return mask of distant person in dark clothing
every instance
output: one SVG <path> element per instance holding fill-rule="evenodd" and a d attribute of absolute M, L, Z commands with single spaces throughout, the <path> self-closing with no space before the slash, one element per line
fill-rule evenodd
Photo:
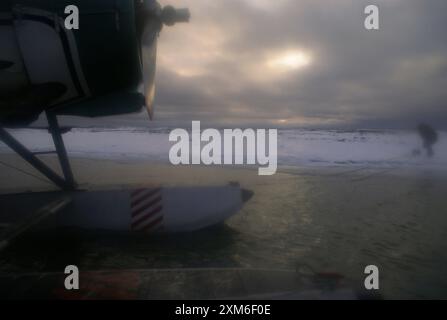
<path fill-rule="evenodd" d="M 426 150 L 428 158 L 429 157 L 433 157 L 434 153 L 433 149 L 433 145 L 438 141 L 438 134 L 434 128 L 429 125 L 425 124 L 420 124 L 418 127 L 418 131 L 423 141 L 423 145 Z"/>

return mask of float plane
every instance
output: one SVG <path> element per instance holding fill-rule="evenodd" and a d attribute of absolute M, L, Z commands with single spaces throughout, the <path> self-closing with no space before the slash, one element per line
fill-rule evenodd
<path fill-rule="evenodd" d="M 0 2 L 0 140 L 57 187 L 60 191 L 41 195 L 40 208 L 32 208 L 30 198 L 36 198 L 36 194 L 2 195 L 0 207 L 2 213 L 23 211 L 23 219 L 5 229 L 0 240 L 0 247 L 6 247 L 17 237 L 37 225 L 80 227 L 84 228 L 151 233 L 190 232 L 218 224 L 237 212 L 252 195 L 237 184 L 213 187 L 181 187 L 173 188 L 149 185 L 145 187 L 98 191 L 84 190 L 77 185 L 62 136 L 67 131 L 59 125 L 58 116 L 73 116 L 93 118 L 137 113 L 146 108 L 150 120 L 154 115 L 155 75 L 157 52 L 157 39 L 163 27 L 189 22 L 190 14 L 189 9 L 176 9 L 171 6 L 162 7 L 156 0 L 118 0 L 114 1 L 92 0 L 10 0 Z M 26 128 L 36 121 L 41 114 L 45 114 L 55 150 L 62 174 L 59 174 L 38 157 L 43 153 L 32 152 L 9 132 L 9 128 Z M 74 6 L 78 9 L 80 25 L 78 29 L 66 28 L 66 6 Z"/>

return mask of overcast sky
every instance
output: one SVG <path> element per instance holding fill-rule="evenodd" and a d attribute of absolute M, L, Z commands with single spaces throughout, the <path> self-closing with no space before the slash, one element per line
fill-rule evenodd
<path fill-rule="evenodd" d="M 179 7 L 189 7 L 192 17 L 190 24 L 164 28 L 159 40 L 156 105 L 156 125 L 165 123 L 186 124 L 192 120 L 201 120 L 211 124 L 230 125 L 264 125 L 327 128 L 413 128 L 420 120 L 447 128 L 447 1 L 443 0 L 274 0 L 162 0 L 162 4 L 172 4 Z M 380 31 L 367 31 L 364 27 L 364 7 L 374 3 L 380 7 Z M 124 121 L 136 120 L 140 123 L 146 123 L 146 116 L 142 114 L 129 117 Z"/>

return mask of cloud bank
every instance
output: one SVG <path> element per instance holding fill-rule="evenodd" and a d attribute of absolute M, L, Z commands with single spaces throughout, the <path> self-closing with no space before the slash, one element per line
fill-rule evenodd
<path fill-rule="evenodd" d="M 447 2 L 440 0 L 419 1 L 415 0 L 375 0 L 380 10 L 380 31 L 367 31 L 364 27 L 364 9 L 371 1 L 282 0 L 278 1 L 258 0 L 166 0 L 161 3 L 190 8 L 192 15 L 191 23 L 164 29 L 160 37 L 157 79 L 157 117 L 159 121 L 177 122 L 199 120 L 215 124 L 266 125 L 278 125 L 303 127 L 407 127 L 424 120 L 446 128 L 447 68 L 446 14 Z"/>

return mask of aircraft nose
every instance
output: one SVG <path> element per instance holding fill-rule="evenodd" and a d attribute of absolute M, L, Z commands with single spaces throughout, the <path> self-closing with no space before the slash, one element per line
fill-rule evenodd
<path fill-rule="evenodd" d="M 243 202 L 244 203 L 248 202 L 254 195 L 254 192 L 250 190 L 245 189 L 241 189 L 241 194 Z"/>

